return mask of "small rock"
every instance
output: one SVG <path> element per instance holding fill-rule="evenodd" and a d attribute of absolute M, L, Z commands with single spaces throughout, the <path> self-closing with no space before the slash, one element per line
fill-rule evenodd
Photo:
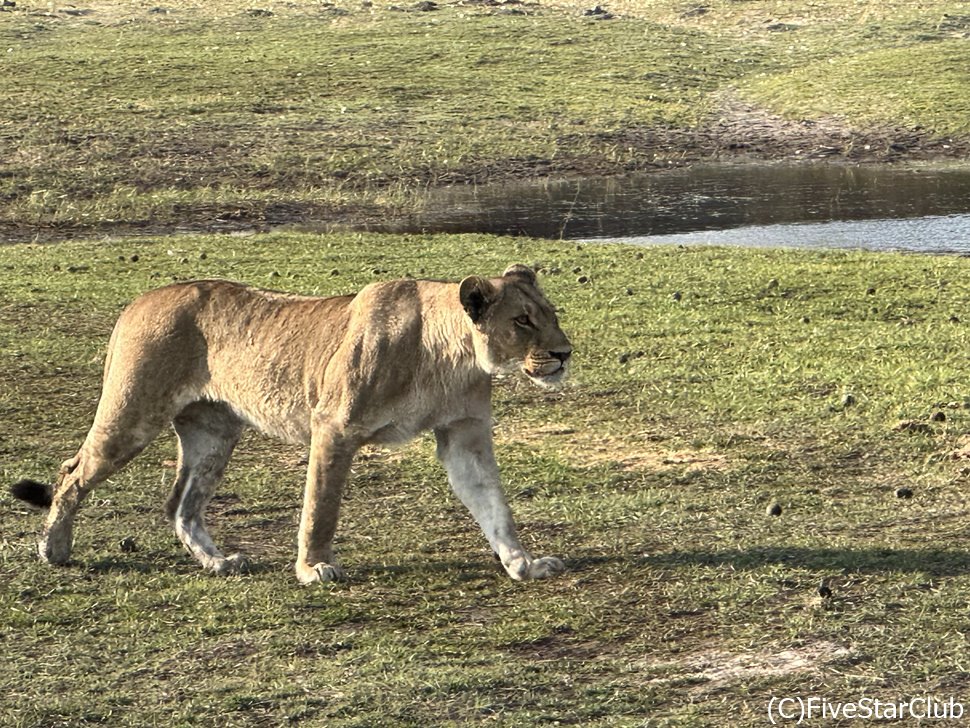
<path fill-rule="evenodd" d="M 572 269 L 572 272 L 575 274 L 579 274 L 582 272 L 582 268 L 578 266 Z"/>
<path fill-rule="evenodd" d="M 875 295 L 876 293 L 876 288 L 872 287 L 868 287 L 866 291 L 866 295 Z"/>
<path fill-rule="evenodd" d="M 133 263 L 135 263 L 139 261 L 139 255 L 135 254 L 129 257 L 129 261 Z"/>
<path fill-rule="evenodd" d="M 825 579 L 823 579 L 817 589 L 817 593 L 823 600 L 831 598 L 832 592 Z"/>
<path fill-rule="evenodd" d="M 900 499 L 911 499 L 913 496 L 913 492 L 911 488 L 905 487 L 899 487 L 894 492 L 896 497 Z"/>
<path fill-rule="evenodd" d="M 622 353 L 618 358 L 618 363 L 625 364 L 629 362 L 632 356 L 628 353 Z"/>
<path fill-rule="evenodd" d="M 577 278 L 577 282 L 580 284 L 585 284 L 590 282 L 590 278 L 586 275 L 582 275 Z"/>
<path fill-rule="evenodd" d="M 936 411 L 931 415 L 930 420 L 933 422 L 945 422 L 947 418 L 945 413 L 941 411 Z"/>
<path fill-rule="evenodd" d="M 801 323 L 806 324 L 812 323 L 810 317 L 805 316 L 801 318 Z"/>
<path fill-rule="evenodd" d="M 129 536 L 120 540 L 119 545 L 120 550 L 125 553 L 132 553 L 140 550 L 133 536 Z"/>
<path fill-rule="evenodd" d="M 208 256 L 207 257 L 207 252 L 203 251 L 199 253 L 199 259 L 202 260 L 206 260 Z"/>
<path fill-rule="evenodd" d="M 632 288 L 628 287 L 625 290 L 625 294 L 628 296 L 632 296 L 634 295 L 634 291 Z"/>
<path fill-rule="evenodd" d="M 277 278 L 281 277 L 281 274 L 277 271 L 273 271 L 269 274 L 271 278 Z"/>
<path fill-rule="evenodd" d="M 678 301 L 682 300 L 682 293 L 678 291 L 677 291 L 672 294 L 672 298 L 674 301 Z"/>
<path fill-rule="evenodd" d="M 776 502 L 771 502 L 766 509 L 766 515 L 774 517 L 777 517 L 781 515 L 783 511 L 782 506 Z"/>
<path fill-rule="evenodd" d="M 841 399 L 841 407 L 848 407 L 854 405 L 857 401 L 855 396 L 851 393 L 845 393 Z"/>

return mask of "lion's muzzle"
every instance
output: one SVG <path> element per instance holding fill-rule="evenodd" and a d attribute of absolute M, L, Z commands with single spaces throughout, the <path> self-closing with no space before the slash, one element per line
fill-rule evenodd
<path fill-rule="evenodd" d="M 540 385 L 554 387 L 560 384 L 567 374 L 567 364 L 571 356 L 572 348 L 555 351 L 543 352 L 539 355 L 532 355 L 526 359 L 523 369 L 527 376 Z"/>

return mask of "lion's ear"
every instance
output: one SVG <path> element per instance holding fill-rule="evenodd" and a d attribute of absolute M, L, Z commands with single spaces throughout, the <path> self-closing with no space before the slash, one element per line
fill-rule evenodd
<path fill-rule="evenodd" d="M 522 264 L 513 264 L 507 268 L 503 274 L 503 277 L 517 277 L 534 286 L 536 282 L 536 272 L 531 268 Z"/>
<path fill-rule="evenodd" d="M 495 287 L 486 279 L 479 276 L 469 276 L 462 280 L 459 286 L 459 297 L 463 307 L 473 322 L 477 323 L 494 300 L 496 292 Z"/>

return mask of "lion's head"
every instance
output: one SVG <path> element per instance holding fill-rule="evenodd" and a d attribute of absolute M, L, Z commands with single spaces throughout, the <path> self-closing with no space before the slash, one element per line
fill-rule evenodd
<path fill-rule="evenodd" d="M 572 346 L 560 328 L 555 310 L 537 286 L 535 273 L 528 267 L 516 264 L 509 267 L 499 279 L 488 279 L 471 275 L 460 282 L 459 291 L 461 304 L 474 325 L 476 355 L 481 366 L 492 374 L 518 365 L 530 379 L 541 386 L 556 387 L 565 377 Z"/>

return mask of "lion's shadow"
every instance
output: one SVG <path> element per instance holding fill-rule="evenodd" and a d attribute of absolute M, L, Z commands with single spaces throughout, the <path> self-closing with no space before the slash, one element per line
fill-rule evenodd
<path fill-rule="evenodd" d="M 970 573 L 970 552 L 954 549 L 836 548 L 786 547 L 754 547 L 746 549 L 726 550 L 682 550 L 652 554 L 640 554 L 629 559 L 635 563 L 651 567 L 675 569 L 691 566 L 728 566 L 736 570 L 752 570 L 774 565 L 782 565 L 822 572 L 841 571 L 847 573 L 869 573 L 890 572 L 917 573 L 938 576 L 953 576 Z M 594 568 L 598 563 L 619 561 L 624 557 L 575 554 L 569 562 L 574 569 Z"/>
<path fill-rule="evenodd" d="M 692 567 L 727 567 L 741 571 L 779 565 L 822 572 L 865 573 L 888 573 L 893 572 L 939 576 L 954 576 L 970 573 L 970 551 L 951 549 L 835 548 L 787 547 L 753 547 L 748 549 L 724 550 L 681 550 L 651 554 L 607 554 L 579 551 L 565 554 L 567 573 L 592 571 L 603 566 L 628 566 L 677 570 Z M 440 575 L 452 572 L 460 579 L 480 578 L 489 572 L 502 573 L 501 565 L 488 559 L 453 558 L 415 559 L 393 564 L 361 562 L 349 566 L 356 580 L 408 576 L 418 572 Z M 125 572 L 150 573 L 163 568 L 191 574 L 197 572 L 197 564 L 173 555 L 160 565 L 157 553 L 150 558 L 127 554 L 105 557 L 83 564 L 87 570 L 97 573 Z M 246 573 L 252 575 L 262 575 L 288 569 L 290 565 L 254 560 Z"/>

